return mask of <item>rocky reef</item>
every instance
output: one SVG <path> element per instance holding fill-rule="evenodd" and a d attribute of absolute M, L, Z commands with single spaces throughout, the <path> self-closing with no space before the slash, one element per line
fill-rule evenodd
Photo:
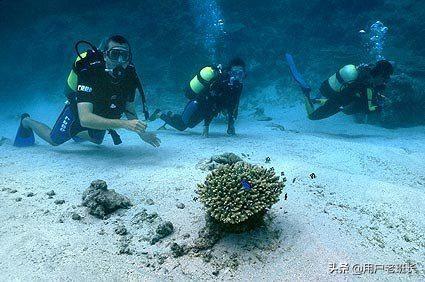
<path fill-rule="evenodd" d="M 424 92 L 425 83 L 403 72 L 400 74 L 393 77 L 389 86 L 389 91 L 385 92 L 386 99 L 384 100 L 383 107 L 380 117 L 380 124 L 385 127 L 390 128 L 420 124 L 425 124 L 425 90 Z"/>
<path fill-rule="evenodd" d="M 123 208 L 129 208 L 132 204 L 129 198 L 125 196 L 119 194 L 111 189 L 107 189 L 107 185 L 105 181 L 101 180 L 97 180 L 92 182 L 89 188 L 87 188 L 82 197 L 82 205 L 88 208 L 90 214 L 94 216 L 99 218 L 103 218 L 117 210 Z"/>
<path fill-rule="evenodd" d="M 274 204 L 278 201 L 285 185 L 286 177 L 280 181 L 273 168 L 268 169 L 242 162 L 236 162 L 238 163 L 222 165 L 207 176 L 204 184 L 198 184 L 198 188 L 197 192 L 201 201 L 205 206 L 207 213 L 215 220 L 219 223 L 230 227 L 242 225 L 249 225 L 250 222 L 257 222 L 266 212 Z"/>

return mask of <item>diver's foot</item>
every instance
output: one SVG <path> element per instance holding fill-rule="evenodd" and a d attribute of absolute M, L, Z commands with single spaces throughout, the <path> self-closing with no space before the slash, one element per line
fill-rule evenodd
<path fill-rule="evenodd" d="M 158 109 L 156 109 L 149 118 L 149 121 L 154 121 L 159 118 L 160 118 L 160 117 L 162 114 L 160 110 Z"/>
<path fill-rule="evenodd" d="M 30 118 L 30 115 L 27 113 L 23 113 L 21 116 L 21 122 L 20 120 L 21 126 L 25 129 L 30 130 L 26 121 Z"/>

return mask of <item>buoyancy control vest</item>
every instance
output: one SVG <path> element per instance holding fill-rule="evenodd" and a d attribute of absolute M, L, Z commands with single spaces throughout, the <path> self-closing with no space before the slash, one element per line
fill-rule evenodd
<path fill-rule="evenodd" d="M 189 99 L 195 99 L 201 94 L 210 89 L 211 86 L 218 77 L 222 72 L 221 68 L 220 66 L 214 67 L 208 66 L 203 68 L 202 68 L 196 76 L 190 81 L 189 86 L 186 91 L 186 97 Z"/>
<path fill-rule="evenodd" d="M 76 43 L 75 48 L 77 54 L 77 58 L 75 60 L 67 80 L 67 88 L 66 95 L 69 100 L 73 92 L 77 91 L 78 83 L 78 77 L 81 72 L 82 71 L 90 67 L 90 68 L 97 67 L 101 68 L 105 68 L 105 64 L 102 51 L 98 49 L 90 43 L 86 41 L 80 41 Z M 78 48 L 81 43 L 87 44 L 92 48 L 82 53 L 79 52 Z"/>

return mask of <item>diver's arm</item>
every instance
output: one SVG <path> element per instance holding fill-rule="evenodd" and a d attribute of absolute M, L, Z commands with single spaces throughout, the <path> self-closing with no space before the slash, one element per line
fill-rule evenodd
<path fill-rule="evenodd" d="M 228 110 L 228 122 L 227 133 L 230 135 L 234 135 L 235 133 L 235 128 L 234 124 L 238 113 L 238 108 L 239 100 L 237 100 L 236 104 L 231 108 Z"/>
<path fill-rule="evenodd" d="M 236 120 L 238 116 L 239 106 L 240 102 L 240 98 L 242 93 L 243 88 L 240 88 L 240 90 L 238 92 L 236 100 L 232 114 L 234 119 Z"/>
<path fill-rule="evenodd" d="M 378 108 L 378 106 L 374 104 L 373 99 L 374 92 L 373 89 L 369 88 L 368 87 L 366 91 L 367 95 L 368 111 L 371 112 L 373 112 L 377 110 Z"/>
<path fill-rule="evenodd" d="M 138 120 L 128 120 L 112 119 L 104 118 L 100 116 L 93 113 L 93 104 L 88 102 L 77 103 L 78 113 L 81 125 L 88 128 L 100 130 L 117 129 L 122 128 L 139 133 L 144 133 L 146 129 L 146 124 Z"/>
<path fill-rule="evenodd" d="M 234 123 L 237 118 L 241 94 L 242 92 L 242 88 L 241 88 L 237 90 L 237 93 L 232 97 L 234 97 L 227 111 L 228 111 L 228 128 L 229 130 L 234 132 Z"/>
<path fill-rule="evenodd" d="M 204 126 L 210 127 L 209 126 L 211 122 L 212 122 L 213 116 L 209 115 L 204 119 Z"/>
<path fill-rule="evenodd" d="M 127 119 L 129 120 L 133 120 L 138 119 L 138 118 L 135 107 L 135 102 L 128 102 L 126 103 L 125 114 Z"/>
<path fill-rule="evenodd" d="M 233 108 L 234 109 L 230 109 L 227 111 L 228 115 L 227 117 L 228 127 L 229 128 L 233 126 L 234 126 L 235 118 L 236 120 L 235 115 L 235 111 L 237 111 L 237 110 Z"/>
<path fill-rule="evenodd" d="M 228 121 L 228 123 L 227 134 L 231 135 L 235 135 L 235 131 L 234 120 L 233 114 L 229 112 Z"/>
<path fill-rule="evenodd" d="M 211 122 L 213 118 L 211 115 L 207 115 L 205 119 L 204 120 L 203 132 L 202 134 L 204 137 L 208 137 L 209 135 L 209 127 Z"/>

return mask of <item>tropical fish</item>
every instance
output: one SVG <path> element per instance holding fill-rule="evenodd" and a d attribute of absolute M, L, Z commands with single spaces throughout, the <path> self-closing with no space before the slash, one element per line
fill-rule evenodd
<path fill-rule="evenodd" d="M 247 181 L 242 179 L 241 182 L 242 185 L 245 190 L 251 190 L 252 188 L 251 184 Z"/>

